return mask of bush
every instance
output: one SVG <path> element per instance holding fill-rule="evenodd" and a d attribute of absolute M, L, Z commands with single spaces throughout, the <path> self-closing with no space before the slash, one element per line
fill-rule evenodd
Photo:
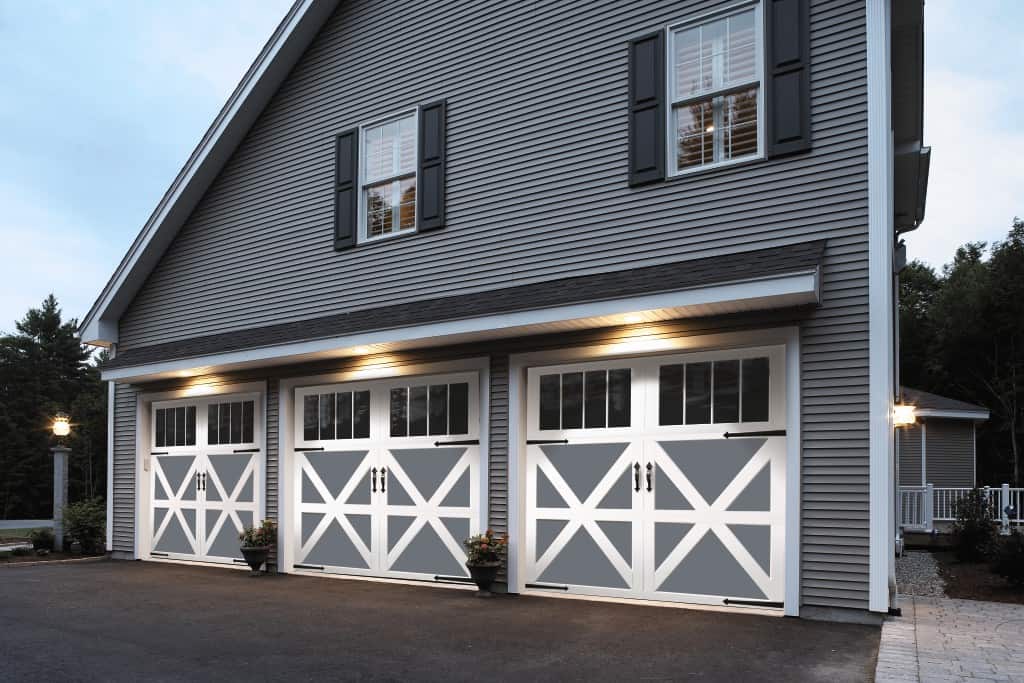
<path fill-rule="evenodd" d="M 276 541 L 276 534 L 277 528 L 275 523 L 271 520 L 264 520 L 261 525 L 246 527 L 239 535 L 239 539 L 241 543 L 242 547 L 248 548 L 253 547 L 264 547 L 273 546 Z"/>
<path fill-rule="evenodd" d="M 105 507 L 104 502 L 100 497 L 71 504 L 64 507 L 63 513 L 64 529 L 67 536 L 80 544 L 83 552 L 87 554 L 96 554 L 103 551 L 105 536 Z"/>
<path fill-rule="evenodd" d="M 55 542 L 54 532 L 48 528 L 33 530 L 28 536 L 35 551 L 43 550 L 53 550 Z"/>
<path fill-rule="evenodd" d="M 20 547 L 16 547 L 11 551 L 14 556 L 25 556 L 30 555 L 31 551 L 28 547 L 22 546 L 18 546 Z"/>
<path fill-rule="evenodd" d="M 957 502 L 954 507 L 956 518 L 953 526 L 954 542 L 954 551 L 958 560 L 966 562 L 974 562 L 982 560 L 990 554 L 995 537 L 995 524 L 990 517 L 990 508 L 987 498 L 980 489 L 975 488 L 968 492 L 966 496 Z"/>
<path fill-rule="evenodd" d="M 1018 588 L 1024 587 L 1024 536 L 1015 529 L 1009 536 L 1000 539 L 995 545 L 992 563 L 992 571 L 1005 579 L 1012 585 Z"/>

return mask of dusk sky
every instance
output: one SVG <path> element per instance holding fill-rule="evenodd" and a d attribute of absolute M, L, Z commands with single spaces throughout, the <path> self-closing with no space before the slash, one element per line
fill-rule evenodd
<path fill-rule="evenodd" d="M 291 0 L 43 1 L 0 0 L 0 61 L 3 71 L 0 125 L 0 331 L 13 331 L 15 321 L 52 291 L 61 302 L 66 317 L 82 317 L 225 100 L 291 4 Z M 940 267 L 963 242 L 1003 238 L 1014 216 L 1024 214 L 1024 128 L 1019 123 L 1024 107 L 1024 44 L 1017 33 L 1024 22 L 1024 4 L 1011 0 L 929 0 L 926 7 L 925 140 L 933 149 L 926 222 L 908 238 L 909 255 Z"/>

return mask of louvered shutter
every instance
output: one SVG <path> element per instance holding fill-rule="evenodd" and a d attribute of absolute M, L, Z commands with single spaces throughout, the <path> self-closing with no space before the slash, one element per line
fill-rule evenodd
<path fill-rule="evenodd" d="M 629 41 L 629 184 L 634 187 L 665 179 L 666 149 L 665 145 L 666 133 L 665 108 L 666 93 L 665 74 L 664 31 L 660 31 Z"/>
<path fill-rule="evenodd" d="M 446 101 L 441 101 L 421 106 L 419 112 L 418 151 L 417 216 L 417 230 L 423 232 L 441 229 L 445 224 L 446 161 Z"/>

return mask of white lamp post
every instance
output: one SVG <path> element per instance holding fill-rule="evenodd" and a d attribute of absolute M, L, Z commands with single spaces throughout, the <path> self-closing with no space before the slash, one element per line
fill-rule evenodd
<path fill-rule="evenodd" d="M 54 419 L 52 425 L 52 431 L 58 440 L 58 444 L 50 449 L 54 460 L 53 495 L 54 548 L 57 552 L 63 550 L 63 538 L 64 534 L 63 511 L 67 501 L 68 483 L 68 461 L 71 450 L 63 445 L 61 440 L 70 434 L 70 421 L 66 415 L 58 414 Z"/>

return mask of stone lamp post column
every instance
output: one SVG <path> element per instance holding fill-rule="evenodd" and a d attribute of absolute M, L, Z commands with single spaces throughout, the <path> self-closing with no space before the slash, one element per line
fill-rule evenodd
<path fill-rule="evenodd" d="M 68 463 L 71 450 L 58 441 L 59 445 L 49 448 L 54 460 L 53 491 L 54 551 L 63 551 L 64 525 L 63 516 L 68 494 Z M 57 415 L 54 420 L 52 427 L 53 434 L 59 439 L 67 436 L 70 432 L 70 421 L 65 415 Z"/>

